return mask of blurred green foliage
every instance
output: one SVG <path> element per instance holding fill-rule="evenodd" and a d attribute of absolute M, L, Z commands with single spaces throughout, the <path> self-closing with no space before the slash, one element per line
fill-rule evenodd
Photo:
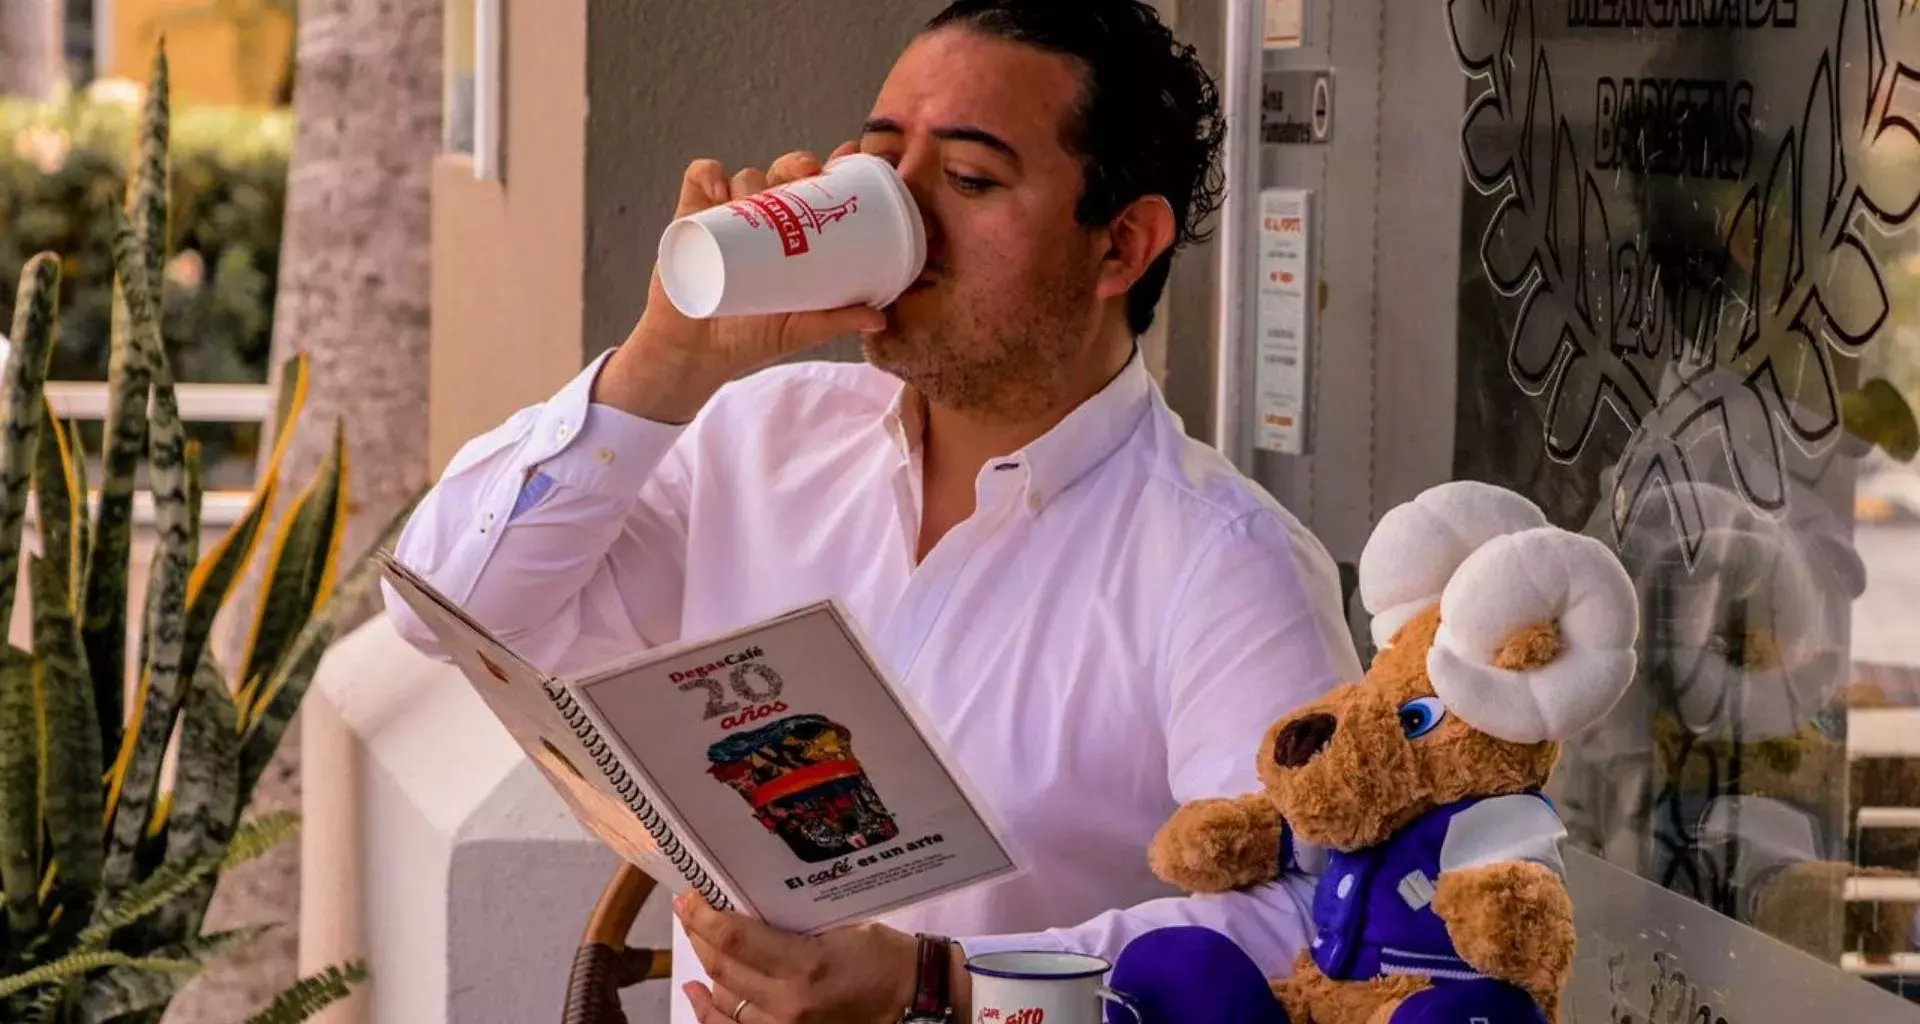
<path fill-rule="evenodd" d="M 182 106 L 174 112 L 170 191 L 173 211 L 164 288 L 164 338 L 178 381 L 265 383 L 292 131 L 291 112 Z M 114 276 L 109 249 L 111 207 L 124 198 L 127 161 L 138 128 L 139 84 L 106 80 L 84 93 L 70 93 L 42 103 L 0 97 L 0 280 L 16 281 L 27 258 L 46 249 L 63 253 L 59 340 L 53 353 L 50 380 L 106 380 Z M 7 288 L 0 296 L 0 323 L 10 323 L 15 295 Z"/>

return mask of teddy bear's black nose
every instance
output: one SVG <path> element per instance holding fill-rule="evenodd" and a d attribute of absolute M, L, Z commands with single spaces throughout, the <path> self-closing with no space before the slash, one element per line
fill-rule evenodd
<path fill-rule="evenodd" d="M 1306 765 L 1333 737 L 1337 729 L 1337 721 L 1332 715 L 1321 713 L 1307 716 L 1290 724 L 1277 735 L 1273 758 L 1280 768 L 1297 768 Z"/>

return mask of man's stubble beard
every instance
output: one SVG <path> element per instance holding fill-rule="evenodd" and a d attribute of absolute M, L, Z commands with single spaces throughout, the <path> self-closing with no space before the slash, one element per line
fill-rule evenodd
<path fill-rule="evenodd" d="M 899 378 L 931 403 L 984 418 L 1013 421 L 1035 417 L 1051 409 L 1070 378 L 1068 361 L 1083 349 L 1079 335 L 1089 329 L 1081 318 L 1091 307 L 1091 284 L 1078 279 L 1061 279 L 1022 290 L 1019 300 L 997 309 L 963 294 L 947 293 L 942 318 L 910 328 L 893 326 L 864 340 L 863 349 L 869 363 Z"/>

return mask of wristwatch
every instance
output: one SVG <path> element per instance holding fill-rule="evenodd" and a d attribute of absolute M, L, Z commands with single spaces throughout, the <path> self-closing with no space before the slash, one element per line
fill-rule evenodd
<path fill-rule="evenodd" d="M 915 985 L 913 998 L 902 1019 L 902 1024 L 951 1024 L 953 1015 L 950 974 L 953 941 L 942 936 L 919 934 Z"/>

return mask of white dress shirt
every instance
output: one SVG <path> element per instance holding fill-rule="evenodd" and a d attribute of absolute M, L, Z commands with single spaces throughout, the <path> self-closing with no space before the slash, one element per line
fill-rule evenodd
<path fill-rule="evenodd" d="M 957 936 L 969 953 L 1011 948 L 1073 949 L 1113 958 L 1130 939 L 1158 925 L 1200 923 L 1230 935 L 1272 975 L 1284 975 L 1309 935 L 1310 880 L 1299 876 L 1249 892 L 1187 897 L 1154 878 L 1146 860 L 1151 837 L 1183 801 L 1256 791 L 1256 748 L 1271 722 L 1361 671 L 1343 618 L 1335 563 L 1300 523 L 1210 449 L 1186 436 L 1136 353 L 1122 373 L 1040 439 L 985 465 L 976 479 L 977 508 L 916 565 L 921 495 L 919 407 L 895 378 L 864 364 L 818 362 L 774 367 L 727 386 L 684 428 L 655 423 L 588 400 L 603 355 L 548 401 L 525 409 L 462 448 L 401 536 L 396 553 L 532 662 L 556 674 L 605 663 L 641 647 L 726 630 L 828 595 L 843 601 L 951 750 L 1028 864 L 1022 876 L 886 918 L 890 926 Z M 693 1020 L 679 986 L 703 973 L 675 922 L 673 1022 Z M 390 591 L 387 610 L 413 644 L 444 658 L 429 632 Z"/>

